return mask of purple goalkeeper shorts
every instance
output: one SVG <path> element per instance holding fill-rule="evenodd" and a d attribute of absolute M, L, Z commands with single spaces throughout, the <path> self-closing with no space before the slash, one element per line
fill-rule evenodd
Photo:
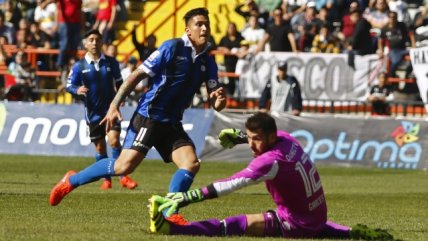
<path fill-rule="evenodd" d="M 317 229 L 308 229 L 297 227 L 291 224 L 285 219 L 276 214 L 276 217 L 280 225 L 279 224 L 282 234 L 282 236 L 288 238 L 322 238 L 329 239 L 346 238 L 350 238 L 350 227 L 341 225 L 330 221 L 327 221 L 321 228 Z M 273 211 L 268 211 L 271 212 Z"/>

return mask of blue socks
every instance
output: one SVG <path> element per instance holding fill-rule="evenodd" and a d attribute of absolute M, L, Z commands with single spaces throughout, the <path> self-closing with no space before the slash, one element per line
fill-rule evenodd
<path fill-rule="evenodd" d="M 173 176 L 171 180 L 169 188 L 169 192 L 181 192 L 188 191 L 193 182 L 193 179 L 195 175 L 191 172 L 184 169 L 178 169 Z"/>
<path fill-rule="evenodd" d="M 112 158 L 106 158 L 101 160 L 94 163 L 88 167 L 74 175 L 70 176 L 70 184 L 75 188 L 81 185 L 96 181 L 97 180 L 101 178 L 108 178 L 112 176 L 114 176 L 114 164 L 116 159 Z"/>
<path fill-rule="evenodd" d="M 119 156 L 122 150 L 122 148 L 120 147 L 118 148 L 112 148 L 112 157 L 115 159 L 117 159 Z"/>
<path fill-rule="evenodd" d="M 108 156 L 109 155 L 105 154 L 96 153 L 95 158 L 97 162 L 105 158 L 108 158 Z"/>
<path fill-rule="evenodd" d="M 193 179 L 195 175 L 191 172 L 184 169 L 178 169 L 173 176 L 171 180 L 169 188 L 169 192 L 183 192 L 188 191 L 193 182 Z M 167 210 L 169 209 L 167 209 L 163 211 L 164 215 L 166 215 Z M 178 213 L 178 210 L 176 210 L 176 213 Z"/>
<path fill-rule="evenodd" d="M 112 148 L 112 157 L 115 159 L 117 159 L 119 156 L 122 150 L 122 148 L 120 147 L 118 148 Z M 125 176 L 120 176 L 120 180 L 121 179 Z"/>
<path fill-rule="evenodd" d="M 109 155 L 105 154 L 96 153 L 95 157 L 96 161 L 97 162 L 103 159 L 108 158 L 108 156 Z M 111 180 L 111 177 L 107 177 L 104 179 Z"/>

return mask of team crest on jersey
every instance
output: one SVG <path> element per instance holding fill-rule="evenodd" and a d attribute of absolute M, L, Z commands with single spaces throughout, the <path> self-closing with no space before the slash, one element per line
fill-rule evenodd
<path fill-rule="evenodd" d="M 201 65 L 201 71 L 204 72 L 206 71 L 206 66 L 205 65 Z"/>
<path fill-rule="evenodd" d="M 217 81 L 213 79 L 209 79 L 211 80 L 208 80 L 207 84 L 209 89 L 213 89 L 213 88 L 217 87 Z"/>
<path fill-rule="evenodd" d="M 152 61 L 161 53 L 157 50 L 153 52 L 148 58 L 149 61 Z"/>

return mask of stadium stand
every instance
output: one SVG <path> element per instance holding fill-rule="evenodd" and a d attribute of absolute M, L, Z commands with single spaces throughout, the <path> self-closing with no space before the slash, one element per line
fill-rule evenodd
<path fill-rule="evenodd" d="M 234 22 L 241 31 L 246 25 L 246 20 L 235 11 L 238 3 L 242 5 L 254 1 L 235 1 L 219 0 L 215 1 L 165 0 L 130 1 L 124 1 L 125 5 L 117 6 L 122 14 L 117 20 L 114 45 L 118 48 L 117 60 L 125 62 L 130 56 L 139 57 L 132 43 L 132 30 L 136 27 L 138 41 L 143 42 L 150 34 L 156 34 L 158 44 L 167 39 L 180 36 L 184 27 L 183 21 L 178 17 L 190 8 L 204 6 L 210 10 L 214 42 L 219 42 L 229 22 Z M 54 103 L 69 104 L 73 102 L 72 97 L 63 91 L 64 79 L 67 72 L 53 68 L 54 64 L 50 63 L 51 68 L 40 68 L 39 59 L 44 56 L 53 61 L 59 53 L 56 41 L 52 40 L 51 49 L 41 49 L 28 46 L 24 46 L 24 51 L 27 55 L 27 60 L 34 71 L 37 81 L 32 89 L 38 98 L 33 101 L 45 103 Z M 0 37 L 1 49 L 7 60 L 2 62 L 0 57 L 0 99 L 7 99 L 7 92 L 11 88 L 5 84 L 10 82 L 11 77 L 7 65 L 15 53 L 23 47 L 7 40 L 2 30 L 2 25 L 13 26 L 19 24 L 19 18 L 27 18 L 30 22 L 34 22 L 31 11 L 35 6 L 26 5 L 18 2 L 5 0 L 0 6 L 0 11 L 6 13 L 4 24 L 0 22 Z M 370 113 L 370 105 L 364 102 L 355 101 L 351 104 L 352 100 L 331 100 L 327 101 L 309 100 L 304 100 L 304 111 L 311 112 Z M 400 101 L 392 101 L 392 113 L 399 115 L 424 115 L 425 111 L 420 101 Z M 327 16 L 323 16 L 319 22 L 324 23 L 329 19 L 333 34 L 340 30 L 341 23 L 336 15 L 347 13 L 349 6 L 345 6 L 344 9 L 327 9 Z M 253 98 L 248 99 L 230 98 L 227 105 L 231 109 L 253 109 L 258 106 L 257 99 Z M 93 18 L 96 6 L 96 0 L 87 0 L 82 2 L 86 18 L 85 28 L 90 28 L 94 20 Z M 300 11 L 306 6 L 288 6 L 285 2 L 280 6 L 284 12 L 284 19 L 292 24 L 292 15 L 304 14 Z M 240 77 L 235 73 L 225 72 L 221 65 L 223 61 L 223 55 L 231 54 L 213 49 L 212 53 L 220 65 L 219 77 L 223 79 L 230 77 Z M 409 0 L 407 7 L 412 18 L 421 15 L 422 1 Z M 400 77 L 389 78 L 389 83 L 404 83 L 415 86 L 416 90 L 411 90 L 418 95 L 414 76 L 410 78 Z M 265 1 L 255 1 L 259 8 L 260 14 L 265 13 L 263 9 L 272 9 L 272 6 L 263 6 Z M 323 6 L 309 5 L 319 12 Z M 41 0 L 42 5 L 54 2 L 53 0 Z M 410 59 L 408 55 L 403 58 L 405 66 Z M 77 56 L 82 56 L 80 51 Z M 317 105 L 311 105 L 315 101 Z"/>

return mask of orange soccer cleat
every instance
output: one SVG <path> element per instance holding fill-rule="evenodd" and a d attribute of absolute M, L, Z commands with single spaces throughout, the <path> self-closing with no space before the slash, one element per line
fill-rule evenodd
<path fill-rule="evenodd" d="M 188 224 L 188 220 L 187 222 L 182 215 L 178 214 L 172 214 L 171 216 L 167 217 L 166 216 L 166 220 L 170 222 L 171 223 L 178 225 L 186 225 Z"/>
<path fill-rule="evenodd" d="M 112 188 L 112 184 L 111 179 L 104 179 L 104 180 L 101 186 L 100 187 L 101 190 L 107 190 Z"/>
<path fill-rule="evenodd" d="M 128 176 L 123 176 L 120 180 L 120 182 L 121 186 L 129 189 L 134 189 L 138 186 L 137 182 L 136 182 Z"/>
<path fill-rule="evenodd" d="M 50 196 L 49 202 L 51 206 L 55 206 L 59 204 L 64 197 L 74 189 L 73 187 L 70 183 L 69 178 L 70 176 L 75 174 L 76 172 L 72 170 L 73 171 L 68 171 L 62 179 L 55 185 L 51 191 Z"/>

